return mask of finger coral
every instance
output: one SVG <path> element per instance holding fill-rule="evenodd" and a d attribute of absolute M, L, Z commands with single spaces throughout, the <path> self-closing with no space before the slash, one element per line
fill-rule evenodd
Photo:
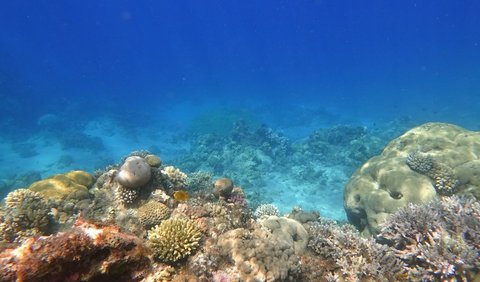
<path fill-rule="evenodd" d="M 201 237 L 201 233 L 195 222 L 185 219 L 170 219 L 165 221 L 151 229 L 148 233 L 148 240 L 153 252 L 155 258 L 161 261 L 168 262 L 175 262 L 184 258 L 192 254 L 198 248 Z"/>

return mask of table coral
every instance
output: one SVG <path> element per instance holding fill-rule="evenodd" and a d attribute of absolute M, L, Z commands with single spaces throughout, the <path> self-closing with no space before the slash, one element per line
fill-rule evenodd
<path fill-rule="evenodd" d="M 373 157 L 357 170 L 351 177 L 344 190 L 344 205 L 349 221 L 353 224 L 365 235 L 378 233 L 386 218 L 398 209 L 404 207 L 410 203 L 422 203 L 427 202 L 439 196 L 455 194 L 470 194 L 480 196 L 480 179 L 475 168 L 479 168 L 480 154 L 480 132 L 469 131 L 454 125 L 442 123 L 427 123 L 410 130 L 388 144 L 380 155 Z"/>

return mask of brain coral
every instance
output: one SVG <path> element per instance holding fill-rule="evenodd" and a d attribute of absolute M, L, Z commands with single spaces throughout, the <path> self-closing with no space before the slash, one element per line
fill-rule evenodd
<path fill-rule="evenodd" d="M 142 224 L 147 227 L 157 225 L 161 223 L 161 222 L 169 217 L 171 212 L 169 208 L 165 205 L 159 202 L 155 201 L 150 201 L 138 208 L 137 214 Z"/>
<path fill-rule="evenodd" d="M 148 241 L 154 255 L 158 260 L 166 262 L 175 262 L 186 257 L 194 252 L 198 247 L 201 236 L 200 230 L 193 221 L 185 219 L 169 219 L 164 221 L 159 225 L 151 229 L 148 233 Z"/>
<path fill-rule="evenodd" d="M 353 174 L 346 186 L 344 192 L 344 205 L 349 221 L 353 224 L 365 235 L 377 233 L 387 217 L 398 209 L 405 206 L 409 203 L 419 203 L 426 202 L 435 198 L 439 195 L 458 194 L 472 194 L 479 199 L 480 193 L 480 133 L 469 131 L 454 125 L 442 123 L 428 123 L 410 130 L 388 144 L 381 154 L 370 159 Z"/>

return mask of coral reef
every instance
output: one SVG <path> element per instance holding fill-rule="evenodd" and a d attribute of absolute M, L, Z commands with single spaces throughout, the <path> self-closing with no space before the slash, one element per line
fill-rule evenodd
<path fill-rule="evenodd" d="M 322 218 L 318 212 L 307 212 L 296 206 L 286 217 L 280 217 L 278 208 L 271 204 L 260 205 L 254 213 L 247 205 L 247 196 L 242 188 L 233 186 L 233 180 L 229 179 L 218 188 L 218 198 L 213 195 L 214 185 L 210 174 L 198 173 L 193 181 L 178 169 L 155 162 L 147 163 L 151 173 L 150 180 L 141 187 L 129 188 L 119 183 L 116 177 L 122 164 L 113 165 L 98 173 L 95 185 L 82 173 L 67 174 L 79 185 L 90 188 L 87 199 L 77 199 L 74 192 L 65 197 L 47 199 L 41 193 L 26 189 L 15 190 L 8 195 L 0 212 L 0 281 L 270 281 L 274 282 L 291 281 L 319 282 L 328 281 L 474 281 L 480 277 L 480 203 L 472 197 L 437 197 L 434 179 L 427 175 L 437 167 L 448 166 L 453 179 L 458 179 L 457 193 L 475 195 L 480 160 L 455 166 L 431 150 L 414 151 L 408 148 L 395 160 L 404 172 L 425 180 L 436 200 L 426 203 L 398 205 L 396 209 L 388 210 L 383 206 L 382 214 L 388 219 L 375 237 L 363 238 L 353 225 L 340 223 Z M 239 123 L 236 138 L 248 140 L 251 133 Z M 388 184 L 390 171 L 380 171 L 374 176 Z M 174 193 L 188 193 L 180 185 L 191 190 L 189 201 L 183 201 Z M 137 150 L 122 161 L 134 156 L 144 159 L 151 153 Z M 352 137 L 350 144 L 365 136 L 360 132 Z M 374 192 L 370 197 L 370 205 L 380 198 Z M 390 193 L 390 197 L 397 198 L 412 196 Z M 332 132 L 331 143 L 340 143 Z"/>
<path fill-rule="evenodd" d="M 153 251 L 155 258 L 161 261 L 168 262 L 175 262 L 184 258 L 190 255 L 198 248 L 201 237 L 201 233 L 194 221 L 183 219 L 170 219 L 165 221 L 151 229 L 148 233 L 148 238 L 149 244 Z"/>
<path fill-rule="evenodd" d="M 397 257 L 407 264 L 409 272 L 409 277 L 426 281 L 472 281 L 480 266 L 480 203 L 473 198 L 459 198 L 454 196 L 449 198 L 438 199 L 423 205 L 416 205 L 410 204 L 394 213 L 388 220 L 377 237 L 377 241 L 387 244 L 393 248 Z"/>
<path fill-rule="evenodd" d="M 310 239 L 308 243 L 308 247 L 321 257 L 329 262 L 324 271 L 319 274 L 323 277 L 330 277 L 330 281 L 400 281 L 405 272 L 402 262 L 390 253 L 386 247 L 374 242 L 373 240 L 361 238 L 353 226 L 349 225 L 340 226 L 333 221 L 321 218 L 317 221 L 311 223 L 309 227 Z"/>
<path fill-rule="evenodd" d="M 20 242 L 31 236 L 47 234 L 51 226 L 50 209 L 41 194 L 27 189 L 19 189 L 9 193 L 5 199 L 5 206 L 0 217 L 0 241 L 9 242 Z"/>
<path fill-rule="evenodd" d="M 31 238 L 15 249 L 7 249 L 0 253 L 0 281 L 39 281 L 139 281 L 143 279 L 145 274 L 149 272 L 151 263 L 148 257 L 148 253 L 141 240 L 137 237 L 120 232 L 119 228 L 114 226 L 100 226 L 85 222 L 79 221 L 73 229 L 47 237 Z"/>
<path fill-rule="evenodd" d="M 380 155 L 373 157 L 356 171 L 351 177 L 344 190 L 344 205 L 349 221 L 353 224 L 365 235 L 378 233 L 386 218 L 398 209 L 412 203 L 423 203 L 431 200 L 438 196 L 457 194 L 466 194 L 479 195 L 480 181 L 473 170 L 464 170 L 465 167 L 478 167 L 480 147 L 480 133 L 469 131 L 450 124 L 440 123 L 427 123 L 410 130 L 388 144 Z"/>

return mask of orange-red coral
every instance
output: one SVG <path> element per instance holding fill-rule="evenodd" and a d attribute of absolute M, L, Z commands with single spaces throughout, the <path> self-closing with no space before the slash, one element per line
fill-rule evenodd
<path fill-rule="evenodd" d="M 78 222 L 76 226 L 69 231 L 46 237 L 31 238 L 15 249 L 8 249 L 0 253 L 0 281 L 123 281 L 139 281 L 148 270 L 150 263 L 143 244 L 141 240 L 135 236 L 123 233 L 116 226 L 98 226 L 92 223 Z"/>

